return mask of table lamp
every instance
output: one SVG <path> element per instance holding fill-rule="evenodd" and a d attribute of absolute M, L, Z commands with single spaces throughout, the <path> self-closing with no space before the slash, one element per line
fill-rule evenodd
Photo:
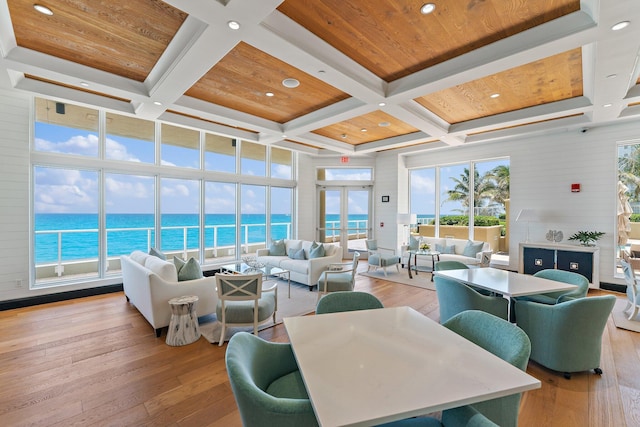
<path fill-rule="evenodd" d="M 527 226 L 526 243 L 530 243 L 529 234 L 529 223 L 533 221 L 538 221 L 539 219 L 536 211 L 532 209 L 521 209 L 517 217 L 516 218 L 516 222 L 526 222 Z"/>

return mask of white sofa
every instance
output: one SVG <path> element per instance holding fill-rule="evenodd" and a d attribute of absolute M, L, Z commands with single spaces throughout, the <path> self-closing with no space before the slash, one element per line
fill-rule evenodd
<path fill-rule="evenodd" d="M 421 236 L 421 240 L 429 244 L 432 251 L 437 251 L 436 245 L 444 247 L 453 247 L 455 253 L 441 253 L 439 257 L 440 261 L 453 260 L 461 262 L 467 265 L 481 265 L 488 264 L 492 251 L 490 244 L 487 242 L 474 241 L 474 243 L 483 243 L 481 250 L 477 253 L 475 257 L 469 257 L 462 254 L 468 242 L 468 239 L 441 238 L 429 237 Z M 432 262 L 432 258 L 428 256 L 417 256 L 417 263 L 418 267 L 422 267 L 433 268 Z M 402 266 L 405 267 L 408 263 L 409 254 L 407 245 L 402 247 Z"/>
<path fill-rule="evenodd" d="M 176 268 L 173 262 L 163 260 L 155 256 L 149 255 L 141 251 L 135 251 L 128 255 L 121 256 L 121 265 L 124 291 L 127 301 L 131 302 L 152 326 L 155 330 L 156 336 L 160 336 L 162 328 L 168 326 L 171 316 L 171 311 L 168 303 L 169 299 L 186 295 L 197 295 L 199 299 L 196 305 L 196 312 L 198 317 L 216 312 L 216 307 L 218 300 L 216 289 L 215 277 L 209 277 L 179 282 Z"/>
<path fill-rule="evenodd" d="M 324 257 L 303 260 L 291 259 L 288 255 L 280 256 L 269 255 L 269 248 L 259 249 L 256 253 L 256 261 L 289 270 L 291 280 L 308 285 L 310 290 L 316 286 L 321 273 L 327 269 L 331 263 L 338 263 L 342 262 L 342 249 L 336 245 L 324 243 L 325 255 Z M 284 239 L 287 255 L 291 248 L 303 248 L 308 259 L 308 253 L 313 242 L 301 240 L 292 240 Z"/>

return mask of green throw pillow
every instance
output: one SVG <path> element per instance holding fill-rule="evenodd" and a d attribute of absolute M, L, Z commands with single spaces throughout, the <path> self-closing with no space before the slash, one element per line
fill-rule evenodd
<path fill-rule="evenodd" d="M 309 259 L 319 258 L 325 256 L 325 249 L 323 244 L 317 244 L 316 248 L 312 245 L 310 250 L 309 253 Z"/>
<path fill-rule="evenodd" d="M 155 256 L 161 259 L 166 261 L 166 255 L 159 250 L 153 247 L 149 250 L 149 255 Z"/>
<path fill-rule="evenodd" d="M 477 242 L 477 243 L 470 240 L 469 239 L 463 251 L 462 255 L 464 256 L 471 257 L 475 258 L 478 252 L 480 252 L 484 244 L 484 242 Z"/>
<path fill-rule="evenodd" d="M 284 239 L 279 239 L 281 240 L 272 240 L 271 244 L 269 248 L 269 255 L 274 256 L 285 256 L 287 255 L 286 250 Z"/>
<path fill-rule="evenodd" d="M 418 250 L 419 248 L 419 239 L 418 241 L 415 237 L 411 236 L 410 238 L 409 245 L 409 250 Z"/>
<path fill-rule="evenodd" d="M 436 244 L 434 249 L 442 254 L 455 254 L 455 247 L 456 246 L 452 245 L 447 246 L 447 245 Z"/>
<path fill-rule="evenodd" d="M 178 276 L 178 281 L 187 281 L 192 280 L 199 279 L 203 277 L 202 271 L 199 264 L 196 259 L 192 257 L 186 262 L 179 258 L 174 256 L 174 264 L 176 268 Z"/>

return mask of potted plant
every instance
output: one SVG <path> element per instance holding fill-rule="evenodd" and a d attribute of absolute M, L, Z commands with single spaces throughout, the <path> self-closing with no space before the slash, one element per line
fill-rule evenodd
<path fill-rule="evenodd" d="M 594 246 L 596 241 L 600 239 L 605 233 L 597 231 L 579 231 L 571 236 L 568 240 L 575 240 L 579 241 L 581 245 L 586 246 Z"/>

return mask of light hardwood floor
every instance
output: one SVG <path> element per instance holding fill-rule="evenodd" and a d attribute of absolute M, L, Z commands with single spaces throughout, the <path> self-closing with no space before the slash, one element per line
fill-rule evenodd
<path fill-rule="evenodd" d="M 171 347 L 165 344 L 165 333 L 157 339 L 151 327 L 125 299 L 122 293 L 111 294 L 0 312 L 0 425 L 5 426 L 87 426 L 91 425 L 128 426 L 240 426 L 241 422 L 223 364 L 225 348 L 210 344 L 203 338 L 193 344 L 182 347 Z M 524 394 L 519 426 L 640 426 L 640 334 L 619 329 L 609 320 L 603 338 L 602 377 L 591 373 L 578 373 L 568 380 L 531 362 L 527 371 L 542 381 L 542 388 Z M 434 320 L 439 318 L 436 292 L 357 275 L 356 289 L 371 292 L 380 298 L 386 306 L 410 306 Z M 280 325 L 260 332 L 260 337 L 285 343 L 288 339 L 284 327 Z"/>

